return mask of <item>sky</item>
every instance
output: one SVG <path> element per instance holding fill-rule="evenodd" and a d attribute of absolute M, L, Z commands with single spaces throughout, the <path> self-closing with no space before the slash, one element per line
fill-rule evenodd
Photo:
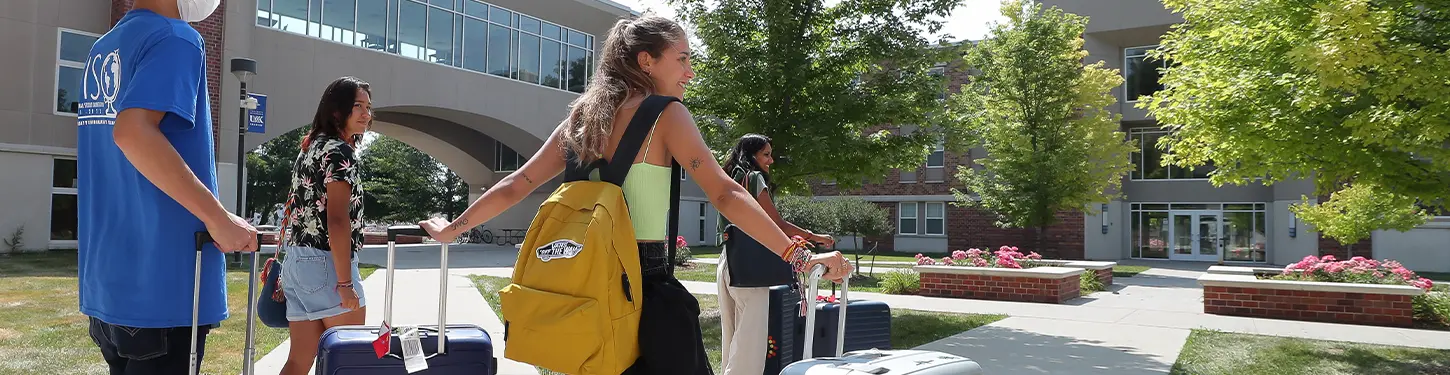
<path fill-rule="evenodd" d="M 953 37 L 952 41 L 971 40 L 980 40 L 988 33 L 988 22 L 1001 21 L 999 9 L 1000 3 L 995 0 L 962 0 L 963 4 L 953 11 L 939 34 L 949 34 Z M 624 5 L 641 12 L 652 10 L 657 14 L 669 18 L 676 19 L 674 10 L 667 4 L 666 0 L 611 0 L 617 3 Z M 828 4 L 834 4 L 839 0 L 824 0 Z M 935 39 L 936 35 L 928 35 L 929 39 Z"/>

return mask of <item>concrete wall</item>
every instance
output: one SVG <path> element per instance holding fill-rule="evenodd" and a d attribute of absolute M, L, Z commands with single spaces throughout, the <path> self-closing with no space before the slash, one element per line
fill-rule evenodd
<path fill-rule="evenodd" d="M 1084 258 L 1090 260 L 1114 260 L 1130 258 L 1130 252 L 1128 241 L 1131 231 L 1129 207 L 1123 201 L 1114 200 L 1109 203 L 1107 211 L 1094 214 L 1086 214 L 1083 225 L 1084 241 Z M 1102 230 L 1103 219 L 1105 215 L 1108 219 L 1108 233 L 1104 234 Z M 1096 211 L 1101 211 L 1101 206 L 1092 209 Z"/>
<path fill-rule="evenodd" d="M 0 171 L 4 171 L 4 178 L 0 178 L 0 204 L 4 209 L 0 213 L 0 237 L 8 241 L 17 229 L 24 229 L 21 238 L 20 250 L 41 250 L 49 247 L 51 228 L 51 186 L 54 155 L 36 152 L 16 152 L 12 148 L 8 151 L 0 151 Z M 0 252 L 8 251 L 8 247 L 0 242 Z"/>
<path fill-rule="evenodd" d="M 1405 267 L 1415 271 L 1438 272 L 1450 272 L 1450 218 L 1441 217 L 1416 229 L 1404 232 L 1389 230 L 1376 231 L 1372 234 L 1375 247 L 1375 257 L 1382 260 L 1395 260 L 1401 262 Z"/>
<path fill-rule="evenodd" d="M 1084 16 L 1088 16 L 1090 20 L 1085 32 L 1092 33 L 1130 29 L 1142 27 L 1171 24 L 1183 22 L 1182 17 L 1169 11 L 1159 0 L 1049 0 L 1041 2 L 1044 7 L 1055 6 L 1067 12 Z"/>

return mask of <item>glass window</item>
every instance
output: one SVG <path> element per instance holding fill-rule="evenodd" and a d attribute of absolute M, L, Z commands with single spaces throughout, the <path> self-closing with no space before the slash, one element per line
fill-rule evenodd
<path fill-rule="evenodd" d="M 1147 52 L 1154 49 L 1158 46 L 1129 48 L 1125 50 L 1125 58 L 1124 71 L 1126 96 L 1124 100 L 1130 102 L 1137 101 L 1140 96 L 1150 95 L 1163 88 L 1163 85 L 1159 83 L 1162 74 L 1160 70 L 1167 67 L 1164 61 L 1153 59 L 1147 56 Z"/>
<path fill-rule="evenodd" d="M 585 34 L 572 30 L 567 30 L 567 42 L 573 45 L 582 47 L 589 48 L 589 46 Z"/>
<path fill-rule="evenodd" d="M 1143 227 L 1142 222 L 1141 212 L 1137 211 L 1132 211 L 1130 220 L 1131 224 L 1130 242 L 1131 242 L 1130 248 L 1131 250 L 1130 258 L 1138 258 L 1142 257 L 1142 243 L 1141 239 Z"/>
<path fill-rule="evenodd" d="M 1132 156 L 1132 161 L 1137 164 L 1132 174 L 1132 179 L 1206 179 L 1215 168 L 1211 161 L 1202 166 L 1190 169 L 1161 164 L 1168 151 L 1159 148 L 1158 141 L 1169 133 L 1153 128 L 1136 128 L 1129 131 L 1131 142 L 1138 145 L 1138 150 Z"/>
<path fill-rule="evenodd" d="M 551 39 L 560 40 L 560 34 L 562 30 L 559 26 L 548 22 L 544 22 L 542 26 L 541 34 L 546 37 Z"/>
<path fill-rule="evenodd" d="M 486 66 L 486 60 L 488 49 L 487 31 L 490 28 L 486 22 L 470 18 L 464 19 L 464 32 L 463 67 L 467 69 L 482 73 L 487 73 Z"/>
<path fill-rule="evenodd" d="M 464 4 L 464 10 L 465 14 L 482 19 L 488 19 L 488 6 L 475 0 L 463 0 Z"/>
<path fill-rule="evenodd" d="M 517 79 L 525 82 L 534 83 L 539 83 L 540 69 L 540 37 L 528 34 L 520 34 L 519 41 L 519 73 Z"/>
<path fill-rule="evenodd" d="M 425 43 L 425 37 L 427 29 L 428 7 L 422 4 L 410 1 L 403 1 L 400 8 L 399 33 L 399 53 L 403 56 L 422 60 L 428 56 L 424 49 Z"/>
<path fill-rule="evenodd" d="M 275 28 L 294 33 L 306 34 L 306 21 L 308 6 L 308 0 L 273 0 L 272 16 L 276 18 L 276 23 Z"/>
<path fill-rule="evenodd" d="M 358 4 L 357 45 L 365 48 L 377 50 L 385 50 L 386 44 L 386 34 L 388 22 L 387 16 L 388 0 L 358 0 Z"/>
<path fill-rule="evenodd" d="M 78 218 L 76 188 L 77 173 L 75 160 L 56 158 L 53 162 L 51 209 L 50 215 L 51 227 L 50 239 L 58 241 L 73 241 L 77 239 Z"/>
<path fill-rule="evenodd" d="M 83 94 L 83 89 L 82 85 L 87 57 L 92 46 L 99 37 L 60 29 L 59 34 L 55 88 L 56 99 L 55 113 L 77 113 L 79 100 Z"/>
<path fill-rule="evenodd" d="M 1168 258 L 1169 228 L 1169 212 L 1140 212 L 1142 222 L 1138 228 L 1139 232 L 1132 235 L 1140 238 L 1140 257 L 1147 258 Z"/>
<path fill-rule="evenodd" d="M 307 15 L 307 29 L 306 34 L 315 37 L 322 37 L 321 29 L 322 7 L 322 0 L 309 0 L 309 9 Z"/>
<path fill-rule="evenodd" d="M 518 169 L 526 162 L 526 158 L 500 142 L 495 141 L 495 167 L 494 172 L 505 172 L 514 171 Z"/>
<path fill-rule="evenodd" d="M 567 56 L 568 65 L 567 90 L 582 93 L 584 86 L 587 81 L 587 64 L 585 52 L 583 49 L 575 47 L 568 47 Z"/>
<path fill-rule="evenodd" d="M 429 4 L 440 7 L 446 9 L 451 10 L 455 9 L 455 0 L 428 0 Z"/>
<path fill-rule="evenodd" d="M 925 234 L 930 235 L 944 235 L 944 223 L 945 217 L 944 212 L 945 204 L 940 202 L 929 202 L 925 204 L 926 211 L 925 214 Z"/>
<path fill-rule="evenodd" d="M 541 43 L 541 63 L 543 70 L 540 83 L 545 86 L 556 88 L 562 88 L 563 78 L 563 57 L 560 52 L 561 43 L 550 40 L 543 40 Z"/>
<path fill-rule="evenodd" d="M 938 142 L 935 146 L 932 152 L 928 155 L 927 162 L 927 168 L 940 168 L 944 167 L 944 143 Z"/>
<path fill-rule="evenodd" d="M 452 65 L 454 61 L 453 56 L 453 35 L 452 31 L 453 21 L 453 14 L 449 11 L 437 8 L 430 8 L 428 21 L 427 48 L 425 58 L 430 61 L 446 65 Z"/>
<path fill-rule="evenodd" d="M 504 9 L 496 7 L 490 7 L 490 11 L 489 20 L 501 25 L 512 26 L 512 17 L 513 13 Z"/>
<path fill-rule="evenodd" d="M 325 0 L 322 8 L 323 18 L 322 38 L 342 43 L 353 44 L 355 40 L 354 30 L 356 29 L 356 0 Z"/>
<path fill-rule="evenodd" d="M 462 45 L 463 41 L 463 21 L 465 17 L 455 14 L 453 18 L 452 48 L 453 48 L 452 54 L 453 56 L 451 65 L 457 67 L 461 67 L 462 54 L 464 49 Z"/>
<path fill-rule="evenodd" d="M 77 164 L 76 160 L 70 159 L 54 159 L 53 164 L 53 182 L 52 186 L 56 188 L 77 188 Z"/>
<path fill-rule="evenodd" d="M 510 30 L 502 26 L 489 24 L 488 49 L 488 73 L 504 77 L 508 77 L 513 68 L 512 64 L 513 60 L 511 55 L 512 49 L 510 45 Z"/>
<path fill-rule="evenodd" d="M 536 34 L 540 32 L 541 22 L 536 18 L 520 15 L 518 18 L 518 25 L 520 30 Z"/>
<path fill-rule="evenodd" d="M 898 226 L 900 234 L 917 234 L 917 221 L 918 215 L 916 202 L 901 202 L 898 208 Z"/>

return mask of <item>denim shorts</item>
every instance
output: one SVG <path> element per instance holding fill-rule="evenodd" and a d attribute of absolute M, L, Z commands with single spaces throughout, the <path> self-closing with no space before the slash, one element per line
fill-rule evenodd
<path fill-rule="evenodd" d="M 342 301 L 336 288 L 337 280 L 331 252 L 304 246 L 284 246 L 285 253 L 282 262 L 281 287 L 286 299 L 286 316 L 289 321 L 311 321 L 340 315 L 349 311 L 341 305 Z M 359 306 L 366 306 L 366 298 L 363 291 L 357 255 L 353 254 L 351 265 L 351 273 L 353 277 L 353 289 L 359 298 Z"/>

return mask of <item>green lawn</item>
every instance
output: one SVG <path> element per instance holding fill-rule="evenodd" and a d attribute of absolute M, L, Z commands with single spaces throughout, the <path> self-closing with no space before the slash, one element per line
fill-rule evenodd
<path fill-rule="evenodd" d="M 1413 374 L 1417 375 L 1450 374 L 1450 350 L 1440 350 L 1266 336 L 1195 330 L 1190 336 L 1171 372 L 1174 375 L 1260 375 Z"/>
<path fill-rule="evenodd" d="M 0 256 L 0 359 L 0 374 L 66 374 L 103 373 L 107 370 L 97 348 L 91 341 L 87 332 L 88 319 L 78 311 L 76 254 L 74 250 L 38 252 Z M 240 372 L 244 342 L 248 272 L 244 269 L 228 269 L 228 299 L 231 318 L 209 333 L 202 372 L 208 374 L 235 374 Z M 287 330 L 270 328 L 258 322 L 255 336 L 257 360 L 289 336 Z M 360 268 L 364 278 L 377 268 L 372 265 L 365 265 Z"/>
<path fill-rule="evenodd" d="M 1117 265 L 1113 267 L 1113 277 L 1132 277 L 1151 268 L 1147 266 L 1123 265 Z"/>
<path fill-rule="evenodd" d="M 891 340 L 893 348 L 911 348 L 1003 319 L 1003 315 L 958 314 L 893 309 Z M 702 314 L 700 320 L 705 345 L 714 368 L 719 371 L 721 358 L 721 329 L 718 311 L 717 296 L 697 294 Z M 499 299 L 497 291 L 510 282 L 508 278 L 476 275 L 471 278 L 497 315 L 499 307 Z M 558 373 L 543 369 L 539 369 L 542 374 L 553 375 Z"/>

